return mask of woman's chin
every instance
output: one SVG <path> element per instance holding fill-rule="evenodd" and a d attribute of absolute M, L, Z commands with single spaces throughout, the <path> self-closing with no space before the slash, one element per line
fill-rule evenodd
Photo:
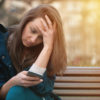
<path fill-rule="evenodd" d="M 28 44 L 22 44 L 26 47 L 33 47 L 37 45 L 37 44 L 30 45 Z"/>
<path fill-rule="evenodd" d="M 24 43 L 22 44 L 26 47 L 34 47 L 40 44 L 42 43 L 36 44 L 32 44 L 32 45 Z"/>
<path fill-rule="evenodd" d="M 28 44 L 23 43 L 24 46 L 26 47 L 30 47 L 30 45 Z"/>

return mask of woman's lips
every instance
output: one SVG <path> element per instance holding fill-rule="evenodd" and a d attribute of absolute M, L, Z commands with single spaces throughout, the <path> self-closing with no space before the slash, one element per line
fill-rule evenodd
<path fill-rule="evenodd" d="M 26 41 L 26 44 L 29 46 L 33 44 L 28 41 Z"/>

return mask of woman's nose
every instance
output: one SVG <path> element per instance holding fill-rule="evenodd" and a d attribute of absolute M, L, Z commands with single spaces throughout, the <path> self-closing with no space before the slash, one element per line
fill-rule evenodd
<path fill-rule="evenodd" d="M 33 36 L 35 37 L 31 37 L 31 39 L 30 39 L 32 43 L 36 42 L 37 36 Z"/>

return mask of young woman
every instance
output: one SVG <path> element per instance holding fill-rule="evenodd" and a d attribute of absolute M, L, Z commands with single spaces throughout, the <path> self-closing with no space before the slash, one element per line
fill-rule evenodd
<path fill-rule="evenodd" d="M 53 7 L 47 4 L 42 4 L 37 7 L 33 9 L 32 9 L 28 12 L 26 14 L 22 19 L 18 25 L 16 25 L 12 26 L 7 29 L 1 25 L 0 26 L 0 97 L 1 99 L 12 100 L 60 100 L 60 98 L 52 92 L 53 90 L 55 78 L 56 74 L 58 74 L 62 73 L 65 69 L 67 64 L 67 60 L 65 46 L 65 42 L 62 25 L 61 18 L 57 10 Z M 40 72 L 40 74 L 41 78 L 37 76 L 32 76 L 32 77 L 28 75 L 28 70 L 36 72 Z"/>

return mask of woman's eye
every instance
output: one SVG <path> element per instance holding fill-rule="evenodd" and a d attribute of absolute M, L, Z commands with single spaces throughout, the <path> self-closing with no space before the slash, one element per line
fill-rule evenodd
<path fill-rule="evenodd" d="M 37 30 L 33 28 L 30 27 L 30 31 L 33 33 L 37 33 Z"/>
<path fill-rule="evenodd" d="M 37 33 L 37 31 L 35 30 L 31 30 L 32 33 Z"/>

